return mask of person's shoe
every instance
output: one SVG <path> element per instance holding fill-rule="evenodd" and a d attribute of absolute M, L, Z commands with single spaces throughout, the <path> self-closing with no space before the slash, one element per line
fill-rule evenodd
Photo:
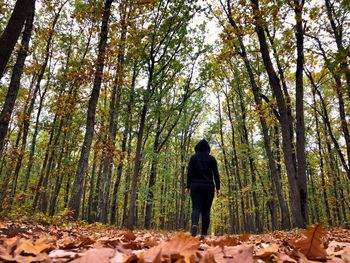
<path fill-rule="evenodd" d="M 204 241 L 205 239 L 205 235 L 201 235 L 200 237 L 200 241 Z"/>
<path fill-rule="evenodd" d="M 194 238 L 197 234 L 198 230 L 198 226 L 196 225 L 192 225 L 191 230 L 191 234 Z"/>

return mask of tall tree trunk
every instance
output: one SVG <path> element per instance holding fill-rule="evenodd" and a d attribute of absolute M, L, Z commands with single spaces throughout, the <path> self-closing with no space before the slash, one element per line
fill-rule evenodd
<path fill-rule="evenodd" d="M 329 116 L 325 101 L 319 88 L 315 82 L 313 77 L 309 71 L 306 71 L 306 74 L 310 81 L 315 91 L 319 97 L 321 102 L 322 110 L 322 117 L 328 131 L 328 133 L 333 143 L 337 153 L 339 157 L 343 167 L 346 172 L 347 176 L 350 181 L 350 167 L 348 166 L 344 156 L 341 150 L 341 148 L 333 133 L 332 129 L 332 125 L 331 125 Z"/>
<path fill-rule="evenodd" d="M 73 216 L 76 220 L 78 218 L 82 193 L 82 188 L 87 167 L 93 138 L 94 131 L 96 110 L 102 81 L 102 77 L 105 60 L 105 53 L 107 45 L 108 29 L 108 25 L 111 12 L 111 6 L 114 0 L 106 0 L 104 6 L 103 14 L 100 33 L 100 39 L 98 49 L 98 55 L 93 87 L 90 99 L 89 100 L 87 114 L 86 124 L 86 128 L 84 140 L 82 147 L 74 182 L 69 202 L 69 207 L 73 212 Z"/>
<path fill-rule="evenodd" d="M 46 169 L 50 154 L 50 148 L 54 137 L 54 133 L 56 125 L 57 118 L 57 114 L 56 114 L 53 121 L 52 126 L 50 133 L 49 142 L 48 142 L 46 150 L 44 159 L 40 173 L 39 179 L 37 185 L 35 189 L 34 197 L 32 206 L 33 206 L 34 210 L 37 207 L 40 195 L 41 195 L 41 189 L 45 175 L 44 174 Z"/>
<path fill-rule="evenodd" d="M 96 151 L 94 151 L 94 155 L 93 159 L 91 175 L 90 180 L 89 192 L 88 201 L 87 219 L 88 223 L 92 223 L 94 220 L 93 213 L 93 199 L 95 191 L 95 180 L 97 161 L 97 155 L 98 155 Z"/>
<path fill-rule="evenodd" d="M 316 105 L 316 101 L 315 92 L 313 88 L 312 96 L 313 94 L 313 98 L 314 108 L 315 106 L 314 114 L 316 126 L 316 130 L 318 149 L 320 163 L 321 183 L 322 187 L 322 191 L 326 213 L 327 218 L 327 222 L 329 226 L 332 226 L 332 221 L 331 212 L 328 200 L 327 190 L 327 186 L 325 181 L 324 162 L 323 149 L 321 141 L 321 137 L 319 124 L 319 120 L 317 114 Z"/>
<path fill-rule="evenodd" d="M 116 215 L 117 195 L 119 186 L 121 178 L 124 165 L 125 154 L 127 151 L 127 143 L 128 135 L 129 135 L 132 123 L 131 122 L 132 110 L 132 106 L 134 103 L 134 89 L 135 87 L 137 74 L 136 63 L 135 64 L 133 74 L 132 81 L 127 109 L 126 111 L 128 115 L 123 133 L 123 135 L 121 147 L 122 155 L 119 162 L 117 170 L 117 177 L 114 185 L 112 198 L 112 202 L 110 212 L 111 216 L 110 217 L 110 223 L 115 225 L 116 221 Z"/>
<path fill-rule="evenodd" d="M 131 133 L 131 129 L 130 129 L 128 141 L 127 158 L 127 168 L 125 176 L 125 189 L 123 207 L 123 226 L 127 227 L 128 223 L 128 208 L 127 206 L 129 197 L 131 173 L 131 157 L 132 141 L 133 137 Z M 130 123 L 132 123 L 132 114 L 131 116 Z"/>
<path fill-rule="evenodd" d="M 18 53 L 16 61 L 12 73 L 10 83 L 8 90 L 2 110 L 0 114 L 0 157 L 2 152 L 4 144 L 4 140 L 7 134 L 8 127 L 12 114 L 17 97 L 20 86 L 20 81 L 23 71 L 26 58 L 28 54 L 30 40 L 32 32 L 34 18 L 35 8 L 35 1 L 31 0 L 27 0 L 27 2 L 33 1 L 33 4 L 28 8 L 28 12 L 21 42 L 21 47 Z M 1 58 L 0 64 L 3 62 Z M 17 1 L 16 6 L 17 4 L 21 1 Z"/>
<path fill-rule="evenodd" d="M 24 24 L 27 18 L 28 13 L 34 10 L 35 0 L 17 0 L 17 1 L 7 25 L 0 37 L 0 79 L 2 78 L 6 65 L 9 60 L 13 50 L 20 35 Z M 0 139 L 1 144 L 5 136 L 1 133 L 0 133 L 1 136 Z"/>
<path fill-rule="evenodd" d="M 250 83 L 253 93 L 255 102 L 258 109 L 260 122 L 263 134 L 264 141 L 264 145 L 265 149 L 269 162 L 268 162 L 271 174 L 272 182 L 271 188 L 273 193 L 276 192 L 272 189 L 276 189 L 278 200 L 280 205 L 282 221 L 282 228 L 287 230 L 290 226 L 287 205 L 284 199 L 282 191 L 282 185 L 278 175 L 274 158 L 272 151 L 270 138 L 267 124 L 262 112 L 262 103 L 259 86 L 257 84 L 255 80 L 252 68 L 247 53 L 245 46 L 237 25 L 232 17 L 231 5 L 229 0 L 227 2 L 227 13 L 229 21 L 236 33 L 239 43 L 241 51 L 240 54 L 243 60 L 248 73 Z M 273 196 L 272 202 L 272 206 L 275 207 L 275 199 Z"/>
<path fill-rule="evenodd" d="M 231 140 L 233 152 L 233 157 L 232 162 L 234 167 L 235 173 L 236 178 L 238 186 L 238 190 L 239 194 L 238 195 L 240 198 L 240 204 L 242 219 L 242 224 L 240 224 L 239 220 L 239 216 L 238 219 L 238 229 L 239 229 L 241 233 L 246 227 L 246 212 L 244 200 L 242 197 L 242 190 L 241 173 L 240 175 L 241 170 L 239 166 L 239 162 L 236 148 L 236 144 L 235 131 L 233 115 L 232 115 L 230 103 L 231 103 L 227 95 L 226 96 L 226 100 L 228 112 L 228 114 L 231 130 Z M 237 197 L 236 200 L 238 199 Z"/>
<path fill-rule="evenodd" d="M 255 229 L 253 229 L 254 232 L 259 231 L 257 232 L 262 232 L 262 223 L 260 217 L 259 207 L 256 194 L 256 177 L 253 158 L 251 152 L 250 145 L 248 137 L 248 131 L 246 125 L 246 111 L 243 99 L 243 97 L 240 83 L 237 83 L 237 87 L 239 98 L 242 117 L 243 139 L 246 146 L 247 152 L 247 157 L 248 157 L 251 176 L 251 183 L 252 191 L 251 189 L 254 208 L 255 224 Z"/>
<path fill-rule="evenodd" d="M 123 85 L 124 71 L 124 61 L 125 45 L 127 32 L 127 28 L 128 24 L 126 19 L 127 17 L 127 4 L 125 0 L 120 3 L 120 13 L 121 19 L 120 24 L 121 28 L 120 37 L 120 43 L 118 49 L 116 76 L 113 85 L 109 113 L 109 124 L 107 136 L 107 148 L 112 150 L 107 151 L 107 155 L 102 159 L 104 160 L 102 178 L 103 176 L 104 193 L 102 203 L 102 222 L 107 223 L 108 210 L 109 206 L 109 197 L 111 185 L 111 181 L 113 162 L 114 151 L 118 120 L 120 104 L 121 96 L 121 90 Z"/>
<path fill-rule="evenodd" d="M 229 164 L 226 152 L 226 147 L 224 141 L 223 123 L 221 109 L 221 103 L 219 94 L 217 95 L 218 101 L 218 110 L 219 116 L 220 136 L 220 147 L 223 155 L 224 161 L 224 166 L 226 175 L 228 182 L 228 195 L 229 201 L 228 199 L 229 211 L 229 216 L 230 220 L 231 230 L 232 232 L 234 230 L 234 226 L 236 219 L 235 213 L 233 212 L 234 196 L 233 196 L 231 191 L 232 187 L 231 182 L 231 175 L 229 169 Z"/>
<path fill-rule="evenodd" d="M 304 225 L 308 223 L 307 212 L 307 189 L 306 166 L 305 141 L 305 134 L 304 111 L 304 87 L 303 83 L 304 55 L 304 36 L 303 19 L 302 15 L 304 3 L 305 0 L 294 0 L 294 8 L 296 24 L 296 32 L 295 30 L 297 48 L 297 52 L 296 85 L 296 148 L 297 170 L 297 176 L 299 187 L 300 202 L 302 218 Z"/>
<path fill-rule="evenodd" d="M 36 145 L 36 141 L 39 130 L 39 124 L 40 120 L 39 120 L 41 113 L 45 96 L 47 90 L 46 87 L 44 91 L 40 96 L 39 105 L 36 117 L 36 120 L 33 134 L 31 144 L 29 158 L 28 163 L 26 169 L 25 176 L 24 180 L 23 191 L 27 190 L 31 172 L 33 165 L 34 161 L 34 157 Z M 24 127 L 25 132 L 30 129 L 29 128 L 29 119 L 26 119 L 31 116 L 27 114 L 29 113 L 27 111 L 26 115 L 27 115 L 24 125 L 25 129 Z M 31 98 L 34 104 L 35 97 Z M 29 109 L 30 112 L 33 109 Z"/>
<path fill-rule="evenodd" d="M 156 182 L 157 166 L 158 162 L 159 146 L 159 142 L 161 133 L 160 129 L 161 124 L 161 120 L 159 115 L 160 113 L 161 112 L 157 111 L 158 119 L 157 117 L 156 132 L 155 137 L 153 145 L 153 155 L 151 163 L 150 174 L 148 185 L 148 191 L 146 203 L 145 221 L 144 226 L 147 229 L 149 229 L 151 225 L 152 212 L 153 204 L 154 191 L 153 188 L 154 187 Z"/>
<path fill-rule="evenodd" d="M 64 175 L 61 170 L 62 162 L 66 153 L 65 149 L 66 145 L 65 144 L 67 136 L 67 132 L 65 130 L 62 141 L 60 153 L 58 159 L 57 169 L 54 169 L 57 171 L 56 178 L 53 190 L 51 194 L 49 209 L 49 216 L 53 216 L 55 211 L 57 201 L 63 180 Z"/>
<path fill-rule="evenodd" d="M 141 159 L 141 149 L 143 138 L 143 134 L 145 126 L 146 118 L 148 107 L 146 103 L 146 101 L 142 108 L 140 119 L 140 122 L 138 132 L 136 151 L 135 153 L 134 168 L 132 179 L 131 191 L 129 205 L 128 218 L 127 222 L 127 226 L 129 229 L 133 229 L 135 224 L 136 212 L 136 205 L 137 187 L 137 183 L 139 174 Z"/>
<path fill-rule="evenodd" d="M 260 47 L 260 51 L 268 75 L 269 83 L 273 91 L 277 104 L 280 113 L 279 118 L 282 130 L 283 146 L 284 157 L 290 191 L 294 193 L 291 197 L 293 220 L 296 227 L 304 227 L 307 223 L 303 215 L 302 211 L 299 187 L 297 176 L 297 170 L 295 166 L 295 161 L 293 151 L 292 132 L 292 121 L 288 113 L 288 108 L 281 88 L 280 81 L 275 71 L 271 60 L 264 30 L 261 25 L 261 12 L 259 6 L 259 0 L 251 0 L 253 11 L 255 28 L 258 36 Z"/>
<path fill-rule="evenodd" d="M 56 153 L 58 149 L 60 137 L 64 121 L 61 118 L 58 128 L 53 144 L 50 148 L 49 157 L 47 166 L 44 178 L 43 177 L 43 182 L 42 184 L 43 190 L 40 195 L 40 208 L 41 212 L 46 213 L 47 211 L 48 204 L 49 198 L 48 187 L 51 171 L 54 165 L 54 160 L 56 156 L 55 152 Z"/>

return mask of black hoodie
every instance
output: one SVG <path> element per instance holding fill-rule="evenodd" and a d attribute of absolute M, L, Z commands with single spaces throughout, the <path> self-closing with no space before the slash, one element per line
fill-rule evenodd
<path fill-rule="evenodd" d="M 215 180 L 215 186 L 218 191 L 220 188 L 220 180 L 218 171 L 217 162 L 215 158 L 209 154 L 210 152 L 210 147 L 207 141 L 203 139 L 195 147 L 195 154 L 191 158 L 189 162 L 188 168 L 187 183 L 187 188 L 190 189 L 191 185 L 196 184 L 214 184 Z"/>

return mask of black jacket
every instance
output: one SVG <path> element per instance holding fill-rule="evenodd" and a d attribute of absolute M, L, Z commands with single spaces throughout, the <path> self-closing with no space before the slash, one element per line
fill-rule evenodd
<path fill-rule="evenodd" d="M 220 188 L 220 180 L 218 171 L 217 162 L 215 158 L 209 154 L 210 152 L 210 147 L 207 141 L 203 139 L 195 147 L 195 153 L 190 159 L 188 167 L 187 182 L 187 188 L 190 189 L 191 185 L 198 183 L 199 184 L 214 184 L 215 180 L 215 186 L 218 191 Z"/>

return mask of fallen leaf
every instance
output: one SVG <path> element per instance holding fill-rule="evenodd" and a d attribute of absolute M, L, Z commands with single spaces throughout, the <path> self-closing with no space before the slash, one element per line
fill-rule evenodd
<path fill-rule="evenodd" d="M 135 240 L 136 239 L 136 235 L 131 231 L 129 230 L 127 230 L 123 232 L 124 240 L 125 241 Z"/>
<path fill-rule="evenodd" d="M 188 233 L 179 233 L 173 238 L 167 242 L 163 242 L 157 246 L 150 249 L 145 252 L 141 255 L 142 259 L 146 262 L 161 262 L 161 258 L 174 259 L 174 257 L 183 257 L 186 262 L 195 262 L 199 259 L 196 254 L 199 247 L 200 242 L 199 242 L 198 238 L 191 237 Z"/>
<path fill-rule="evenodd" d="M 345 248 L 343 253 L 342 253 L 341 257 L 345 262 L 346 263 L 350 263 L 350 246 Z"/>
<path fill-rule="evenodd" d="M 239 244 L 239 240 L 238 238 L 233 236 L 226 235 L 221 237 L 220 237 L 216 240 L 209 242 L 210 245 L 215 246 L 222 246 L 220 247 L 227 246 L 235 246 Z"/>
<path fill-rule="evenodd" d="M 244 242 L 246 242 L 250 240 L 251 235 L 249 234 L 242 234 L 238 236 L 239 241 Z"/>
<path fill-rule="evenodd" d="M 114 249 L 108 248 L 101 248 L 97 249 L 91 249 L 84 253 L 82 257 L 79 258 L 72 261 L 72 263 L 89 263 L 93 262 L 104 263 L 109 263 L 109 260 L 114 257 L 115 251 Z"/>
<path fill-rule="evenodd" d="M 253 246 L 251 245 L 239 245 L 241 246 L 230 247 L 224 246 L 226 247 L 221 247 L 217 246 L 207 250 L 206 255 L 205 253 L 204 258 L 209 260 L 210 263 L 212 258 L 213 257 L 215 261 L 213 261 L 219 263 L 240 262 L 249 263 L 253 263 Z"/>
<path fill-rule="evenodd" d="M 273 254 L 277 254 L 279 247 L 277 244 L 272 244 L 267 247 L 257 252 L 256 255 L 257 258 L 261 258 L 262 259 L 270 257 Z"/>
<path fill-rule="evenodd" d="M 79 254 L 79 253 L 71 251 L 67 251 L 59 249 L 55 250 L 54 250 L 49 253 L 49 257 L 53 259 L 59 259 L 64 258 L 69 259 L 73 259 L 79 256 Z M 83 255 L 81 254 L 80 254 L 81 257 Z"/>
<path fill-rule="evenodd" d="M 20 242 L 15 251 L 15 255 L 16 254 L 32 255 L 35 256 L 48 249 L 51 247 L 48 243 L 47 245 L 47 240 L 45 239 L 40 239 L 33 243 L 31 240 L 23 239 L 21 239 Z"/>
<path fill-rule="evenodd" d="M 326 260 L 327 256 L 327 252 L 326 251 L 322 246 L 322 239 L 326 234 L 327 233 L 322 224 L 316 224 L 314 226 L 302 231 L 302 233 L 305 237 L 304 239 L 300 240 L 290 240 L 288 243 L 293 247 L 297 249 L 307 257 L 308 259 L 313 260 Z"/>

